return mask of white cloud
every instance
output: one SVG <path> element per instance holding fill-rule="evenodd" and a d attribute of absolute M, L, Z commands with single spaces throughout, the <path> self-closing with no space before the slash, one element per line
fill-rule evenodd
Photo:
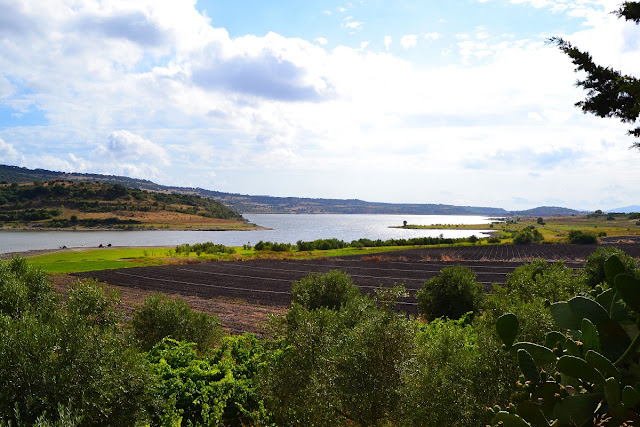
<path fill-rule="evenodd" d="M 136 135 L 126 130 L 118 130 L 109 134 L 106 143 L 98 147 L 97 152 L 98 156 L 106 156 L 120 161 L 125 160 L 153 160 L 157 161 L 163 165 L 170 165 L 168 156 L 165 150 L 158 145 L 138 135 Z"/>
<path fill-rule="evenodd" d="M 24 163 L 24 156 L 15 149 L 12 144 L 7 143 L 7 142 L 0 138 L 0 163 L 5 164 L 20 165 Z"/>
<path fill-rule="evenodd" d="M 359 31 L 363 29 L 364 23 L 359 21 L 355 21 L 353 17 L 349 16 L 345 17 L 342 23 L 342 27 L 353 31 Z"/>
<path fill-rule="evenodd" d="M 319 37 L 315 39 L 316 42 L 321 45 L 324 46 L 328 44 L 328 40 L 326 38 L 322 37 Z"/>
<path fill-rule="evenodd" d="M 408 49 L 416 47 L 417 43 L 418 37 L 417 35 L 403 35 L 400 42 L 402 46 L 404 49 Z"/>
<path fill-rule="evenodd" d="M 640 154 L 626 150 L 630 143 L 624 123 L 583 115 L 572 104 L 585 96 L 574 84 L 576 78 L 570 60 L 551 45 L 507 35 L 494 36 L 489 28 L 470 27 L 446 48 L 448 65 L 417 65 L 393 55 L 391 35 L 383 37 L 384 49 L 361 44 L 361 40 L 327 50 L 325 38 L 308 41 L 274 34 L 233 38 L 194 8 L 195 0 L 181 2 L 153 0 L 96 2 L 88 0 L 0 1 L 0 106 L 26 114 L 36 106 L 47 114 L 48 126 L 0 127 L 0 160 L 35 167 L 131 175 L 173 184 L 184 183 L 207 187 L 227 183 L 227 191 L 304 196 L 312 191 L 323 197 L 356 197 L 370 200 L 450 203 L 442 194 L 473 204 L 508 204 L 526 188 L 530 201 L 575 194 L 566 205 L 598 197 L 593 189 L 633 181 Z M 584 28 L 565 38 L 594 55 L 595 61 L 639 74 L 637 28 L 600 11 L 598 4 L 567 1 L 567 13 L 583 13 Z M 402 36 L 398 44 L 406 49 L 417 46 L 418 39 L 439 40 L 440 33 Z M 404 190 L 403 182 L 438 182 L 437 190 L 425 187 L 420 192 Z M 640 199 L 640 190 L 625 184 L 625 197 Z M 485 188 L 500 188 L 504 199 L 490 199 Z M 343 22 L 351 32 L 363 25 L 351 17 Z M 552 8 L 559 1 L 522 5 Z M 286 187 L 274 186 L 282 175 L 288 176 Z M 529 185 L 535 174 L 536 187 Z"/>

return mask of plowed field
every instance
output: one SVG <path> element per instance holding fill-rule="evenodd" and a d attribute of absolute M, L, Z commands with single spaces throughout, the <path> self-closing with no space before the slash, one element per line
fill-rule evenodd
<path fill-rule="evenodd" d="M 304 261 L 262 260 L 207 263 L 109 270 L 76 274 L 82 277 L 92 277 L 109 284 L 171 294 L 178 294 L 210 299 L 220 298 L 264 306 L 281 307 L 287 306 L 291 299 L 291 283 L 314 272 L 321 273 L 337 268 L 349 274 L 363 293 L 370 293 L 377 287 L 387 287 L 403 283 L 411 295 L 400 303 L 398 307 L 410 313 L 417 313 L 415 293 L 427 280 L 439 274 L 440 270 L 446 266 L 459 265 L 469 267 L 475 272 L 478 281 L 488 289 L 494 284 L 503 284 L 507 275 L 520 265 L 535 258 L 550 260 L 562 260 L 571 268 L 581 268 L 587 256 L 595 250 L 597 246 L 557 245 L 533 245 L 527 246 L 502 245 L 497 246 L 413 249 L 362 257 L 351 257 Z M 640 256 L 640 244 L 634 243 L 614 244 L 636 258 Z"/>

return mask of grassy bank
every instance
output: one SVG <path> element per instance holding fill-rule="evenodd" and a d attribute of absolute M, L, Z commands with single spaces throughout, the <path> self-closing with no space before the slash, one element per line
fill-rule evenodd
<path fill-rule="evenodd" d="M 177 264 L 211 260 L 272 259 L 312 259 L 341 256 L 374 254 L 384 252 L 407 249 L 407 247 L 394 247 L 364 248 L 349 248 L 321 251 L 323 250 L 299 252 L 295 251 L 283 252 L 268 252 L 238 247 L 233 248 L 236 252 L 232 254 L 197 254 L 193 252 L 187 256 L 176 254 L 173 247 L 136 248 L 118 248 L 84 249 L 70 250 L 28 257 L 30 264 L 41 268 L 50 273 L 69 273 L 124 268 Z"/>

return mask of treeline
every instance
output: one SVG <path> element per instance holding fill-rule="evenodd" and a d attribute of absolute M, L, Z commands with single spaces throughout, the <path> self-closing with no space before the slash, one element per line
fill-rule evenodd
<path fill-rule="evenodd" d="M 464 243 L 475 243 L 479 240 L 476 236 L 472 236 L 465 238 L 447 238 L 441 236 L 437 237 L 425 237 L 406 239 L 393 239 L 383 240 L 379 239 L 375 240 L 364 238 L 347 242 L 335 238 L 327 239 L 319 239 L 312 241 L 304 241 L 300 240 L 294 245 L 286 243 L 279 243 L 259 241 L 253 248 L 258 251 L 289 251 L 294 250 L 301 251 L 328 250 L 341 249 L 350 247 L 354 248 L 373 247 L 402 246 L 419 246 Z"/>
<path fill-rule="evenodd" d="M 610 256 L 617 255 L 617 270 L 640 286 L 637 260 L 616 249 L 599 247 L 580 271 L 542 260 L 523 265 L 507 276 L 505 286 L 486 295 L 470 269 L 451 266 L 424 284 L 417 296 L 422 321 L 393 310 L 397 303 L 406 301 L 407 294 L 402 285 L 362 294 L 348 275 L 339 271 L 311 275 L 291 285 L 292 302 L 287 313 L 272 321 L 269 334 L 259 340 L 251 335 L 224 338 L 218 318 L 193 312 L 185 302 L 158 295 L 147 299 L 128 321 L 122 317 L 116 296 L 91 283 L 73 285 L 64 301 L 55 295 L 45 273 L 28 265 L 22 258 L 0 263 L 0 425 L 118 426 L 123 425 L 216 425 L 437 426 L 528 425 L 512 421 L 519 415 L 541 419 L 533 406 L 510 405 L 510 413 L 495 406 L 507 407 L 512 398 L 544 400 L 547 420 L 552 423 L 560 414 L 570 420 L 590 414 L 589 420 L 614 418 L 619 426 L 640 407 L 637 402 L 615 409 L 604 397 L 601 387 L 591 383 L 599 378 L 581 357 L 596 336 L 611 329 L 591 330 L 591 336 L 576 344 L 576 330 L 562 329 L 559 322 L 573 321 L 569 315 L 558 317 L 548 307 L 573 307 L 574 295 L 580 295 L 573 314 L 612 295 Z M 628 360 L 606 364 L 601 355 L 596 366 L 613 373 L 607 384 L 620 381 L 630 397 L 638 381 L 637 350 L 631 349 Z M 535 353 L 536 360 L 558 360 L 553 351 L 566 355 L 566 361 L 583 360 L 583 368 L 570 371 L 585 382 L 559 375 L 537 374 L 534 360 L 523 362 L 525 348 Z M 496 335 L 496 323 L 506 313 L 517 313 L 518 323 L 507 335 L 529 343 L 513 344 L 519 355 L 503 350 L 504 333 Z M 543 350 L 547 331 L 559 330 L 554 336 L 568 347 Z M 559 390 L 555 395 L 532 395 L 530 391 L 539 385 Z M 614 341 L 602 340 L 599 346 L 605 355 L 621 336 L 616 328 Z M 616 324 L 631 312 L 622 305 L 616 308 Z M 572 394 L 562 392 L 558 381 L 571 386 Z M 593 311 L 589 315 L 595 323 L 605 314 Z M 638 329 L 632 321 L 621 332 Z M 574 365 L 558 362 L 558 371 Z M 589 318 L 582 320 L 582 329 L 588 330 Z"/>
<path fill-rule="evenodd" d="M 178 246 L 174 249 L 176 254 L 181 255 L 188 256 L 192 253 L 196 253 L 199 257 L 202 254 L 233 254 L 236 252 L 234 248 L 226 246 L 222 244 L 215 244 L 211 242 L 204 243 L 198 243 L 191 245 L 187 243 Z"/>

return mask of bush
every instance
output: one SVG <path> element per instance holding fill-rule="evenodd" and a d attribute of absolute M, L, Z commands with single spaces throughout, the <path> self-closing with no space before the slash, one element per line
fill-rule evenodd
<path fill-rule="evenodd" d="M 198 355 L 194 343 L 181 342 L 168 338 L 164 339 L 145 355 L 152 367 L 162 379 L 158 394 L 164 405 L 154 416 L 152 425 L 220 425 L 228 426 L 271 425 L 263 421 L 267 416 L 255 386 L 256 375 L 262 353 L 262 343 L 250 334 L 241 336 L 225 337 L 220 348 L 207 354 Z"/>
<path fill-rule="evenodd" d="M 561 260 L 551 264 L 542 259 L 537 259 L 530 263 L 520 266 L 507 276 L 505 287 L 511 296 L 517 296 L 520 300 L 529 302 L 535 299 L 547 300 L 554 302 L 565 300 L 577 294 L 578 292 L 587 290 L 582 279 L 578 277 L 573 269 L 566 267 Z"/>
<path fill-rule="evenodd" d="M 193 311 L 187 302 L 179 299 L 172 300 L 165 295 L 159 294 L 146 298 L 142 306 L 136 310 L 130 323 L 131 329 L 141 348 L 146 351 L 166 337 L 170 337 L 180 341 L 195 342 L 200 349 L 210 348 L 219 343 L 222 336 L 222 331 L 219 320 L 216 316 Z"/>
<path fill-rule="evenodd" d="M 298 304 L 293 304 L 280 325 L 280 339 L 274 342 L 275 350 L 268 353 L 267 360 L 262 364 L 261 383 L 261 394 L 264 398 L 267 408 L 273 412 L 274 425 L 361 426 L 393 425 L 400 403 L 400 390 L 402 383 L 402 372 L 413 351 L 414 343 L 415 324 L 386 306 L 378 307 L 367 296 L 355 298 L 338 310 L 323 308 L 309 310 Z"/>
<path fill-rule="evenodd" d="M 577 230 L 570 230 L 568 237 L 570 243 L 575 244 L 594 244 L 597 242 L 597 238 L 594 234 Z"/>
<path fill-rule="evenodd" d="M 616 255 L 625 267 L 625 272 L 640 278 L 640 272 L 638 268 L 638 263 L 636 259 L 628 255 L 620 249 L 612 247 L 599 247 L 586 259 L 584 270 L 586 275 L 585 280 L 590 287 L 594 287 L 599 284 L 605 281 L 605 276 L 604 263 L 611 255 Z"/>
<path fill-rule="evenodd" d="M 512 382 L 504 380 L 508 373 L 517 378 L 512 362 L 506 359 L 492 329 L 486 328 L 482 325 L 470 324 L 464 320 L 445 320 L 439 319 L 421 326 L 416 336 L 416 353 L 408 362 L 403 374 L 401 413 L 398 425 L 419 427 L 426 426 L 484 426 L 489 422 L 484 409 L 506 399 L 512 394 L 509 388 Z"/>
<path fill-rule="evenodd" d="M 513 243 L 521 245 L 522 244 L 530 244 L 535 242 L 539 242 L 543 240 L 543 236 L 538 230 L 534 228 L 528 227 L 517 232 L 513 239 Z"/>
<path fill-rule="evenodd" d="M 336 269 L 324 274 L 313 273 L 306 277 L 292 284 L 292 298 L 293 302 L 297 303 L 310 310 L 321 308 L 338 309 L 344 305 L 349 301 L 360 295 L 359 289 L 354 285 L 350 275 Z"/>
<path fill-rule="evenodd" d="M 266 251 L 283 252 L 287 252 L 293 250 L 293 245 L 286 243 L 276 243 L 268 241 L 264 242 L 260 241 L 253 247 L 257 251 Z"/>
<path fill-rule="evenodd" d="M 442 268 L 441 274 L 425 283 L 424 287 L 417 292 L 418 309 L 429 321 L 441 317 L 446 317 L 450 319 L 458 319 L 469 312 L 478 313 L 483 299 L 483 286 L 476 282 L 476 277 L 471 269 L 459 266 Z"/>
<path fill-rule="evenodd" d="M 145 420 L 146 409 L 151 403 L 155 377 L 148 371 L 146 362 L 135 349 L 129 348 L 122 336 L 117 318 L 113 316 L 115 299 L 90 284 L 80 284 L 71 289 L 65 306 L 51 297 L 51 289 L 43 272 L 28 265 L 22 259 L 0 262 L 0 290 L 12 290 L 16 292 L 18 305 L 9 311 L 0 308 L 0 425 L 27 425 L 48 422 L 61 426 L 63 422 L 82 418 L 79 425 L 132 425 Z"/>

